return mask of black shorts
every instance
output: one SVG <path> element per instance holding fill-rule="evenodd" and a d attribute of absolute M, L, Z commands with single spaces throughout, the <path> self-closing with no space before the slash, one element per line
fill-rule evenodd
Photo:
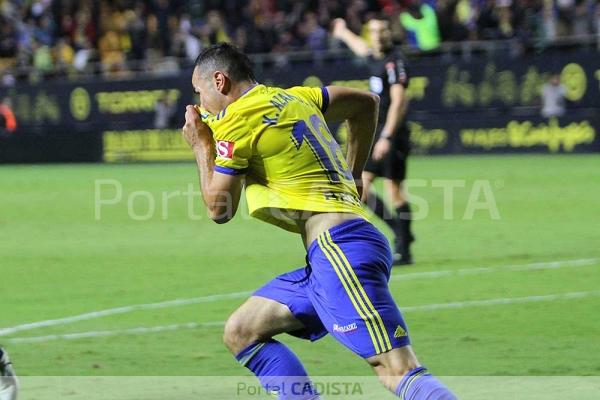
<path fill-rule="evenodd" d="M 377 176 L 398 181 L 402 181 L 406 178 L 407 168 L 406 161 L 410 151 L 408 127 L 404 124 L 393 137 L 392 140 L 392 147 L 388 155 L 379 161 L 374 161 L 370 156 L 363 171 L 372 173 Z M 378 140 L 378 136 L 375 140 Z"/>

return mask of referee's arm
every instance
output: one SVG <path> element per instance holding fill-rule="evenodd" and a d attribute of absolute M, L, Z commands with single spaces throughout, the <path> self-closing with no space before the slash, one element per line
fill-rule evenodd
<path fill-rule="evenodd" d="M 391 140 L 396 133 L 406 114 L 408 106 L 408 99 L 406 94 L 406 90 L 402 84 L 397 83 L 390 86 L 390 105 L 386 116 L 386 120 L 379 139 L 375 144 L 373 150 L 373 159 L 377 160 L 381 159 L 387 155 L 391 149 Z"/>
<path fill-rule="evenodd" d="M 408 106 L 408 99 L 406 95 L 406 90 L 402 84 L 398 83 L 392 85 L 390 88 L 390 106 L 387 113 L 385 124 L 382 130 L 382 136 L 385 135 L 391 137 L 395 134 L 406 114 Z"/>

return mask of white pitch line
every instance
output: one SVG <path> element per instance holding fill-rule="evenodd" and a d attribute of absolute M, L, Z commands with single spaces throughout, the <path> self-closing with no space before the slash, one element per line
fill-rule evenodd
<path fill-rule="evenodd" d="M 600 296 L 600 291 L 588 291 L 584 292 L 571 292 L 567 293 L 533 296 L 510 298 L 502 298 L 479 300 L 453 302 L 414 306 L 400 307 L 401 311 L 405 312 L 432 311 L 446 309 L 456 309 L 479 306 L 488 306 L 514 304 L 563 300 L 571 300 L 592 297 L 596 297 Z"/>
<path fill-rule="evenodd" d="M 459 309 L 471 307 L 481 307 L 540 302 L 547 302 L 563 300 L 573 300 L 594 297 L 600 297 L 600 291 L 589 291 L 585 292 L 573 292 L 557 294 L 544 295 L 509 298 L 501 298 L 478 300 L 455 302 L 422 305 L 401 307 L 402 311 L 415 312 L 423 312 L 447 309 Z M 220 327 L 224 326 L 224 321 L 200 323 L 191 322 L 189 323 L 150 327 L 140 327 L 121 330 L 97 331 L 92 331 L 75 333 L 40 336 L 16 338 L 12 338 L 6 339 L 10 343 L 26 343 L 45 342 L 55 340 L 73 340 L 87 338 L 127 335 L 135 335 L 169 331 L 176 331 L 184 329 L 190 329 Z"/>
<path fill-rule="evenodd" d="M 233 293 L 212 295 L 186 299 L 179 299 L 156 303 L 132 305 L 128 306 L 114 308 L 91 312 L 64 318 L 48 320 L 19 325 L 12 327 L 0 329 L 0 336 L 4 336 L 15 333 L 34 329 L 38 328 L 69 324 L 80 321 L 94 319 L 110 315 L 121 314 L 142 310 L 156 309 L 195 304 L 211 302 L 228 299 L 234 299 L 247 297 L 253 293 L 252 292 L 237 292 Z"/>
<path fill-rule="evenodd" d="M 558 269 L 566 267 L 574 268 L 592 265 L 600 263 L 600 258 L 591 258 L 589 259 L 566 260 L 560 261 L 543 262 L 524 264 L 508 265 L 492 267 L 485 267 L 465 268 L 454 270 L 447 270 L 409 273 L 405 274 L 395 274 L 391 276 L 391 280 L 433 279 L 438 278 L 457 276 L 475 275 L 503 271 L 518 271 L 537 270 Z"/>
<path fill-rule="evenodd" d="M 250 291 L 225 294 L 218 294 L 186 299 L 179 299 L 156 303 L 132 305 L 96 311 L 63 318 L 47 320 L 24 324 L 6 328 L 0 328 L 0 337 L 16 333 L 39 328 L 71 324 L 76 322 L 143 310 L 166 308 L 187 305 L 212 302 L 230 299 L 245 298 L 253 293 Z M 447 270 L 401 274 L 392 275 L 391 280 L 431 279 L 452 276 L 459 276 L 488 273 L 505 270 L 530 270 L 553 269 L 568 267 L 578 267 L 592 265 L 600 262 L 600 258 L 565 260 L 493 267 L 473 268 L 466 268 L 455 270 Z"/>
<path fill-rule="evenodd" d="M 163 326 L 147 327 L 139 327 L 121 330 L 92 331 L 66 334 L 60 334 L 41 336 L 6 339 L 12 343 L 26 343 L 45 342 L 55 340 L 73 340 L 85 338 L 105 337 L 123 335 L 134 335 L 172 331 L 176 331 L 186 329 L 209 328 L 214 327 L 220 327 L 224 326 L 224 322 L 216 321 L 218 322 L 198 323 L 193 322 L 181 324 L 175 324 Z"/>

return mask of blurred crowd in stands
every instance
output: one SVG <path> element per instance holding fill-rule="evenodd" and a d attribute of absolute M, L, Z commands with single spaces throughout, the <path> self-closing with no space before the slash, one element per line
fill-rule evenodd
<path fill-rule="evenodd" d="M 374 15 L 384 15 L 390 19 L 396 42 L 423 51 L 435 50 L 444 41 L 516 39 L 524 43 L 550 42 L 563 36 L 600 34 L 600 1 L 594 0 L 270 0 L 0 0 L 0 69 L 3 85 L 12 85 L 16 79 L 37 79 L 48 76 L 65 77 L 89 72 L 113 76 L 121 76 L 139 70 L 168 74 L 178 70 L 186 62 L 191 63 L 203 47 L 221 41 L 231 41 L 248 53 L 271 53 L 284 54 L 291 51 L 304 50 L 316 52 L 343 46 L 331 36 L 331 21 L 336 18 L 344 18 L 349 28 L 359 34 L 366 35 L 365 22 Z"/>

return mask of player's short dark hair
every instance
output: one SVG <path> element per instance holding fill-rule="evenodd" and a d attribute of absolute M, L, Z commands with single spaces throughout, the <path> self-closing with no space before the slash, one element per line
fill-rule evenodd
<path fill-rule="evenodd" d="M 200 71 L 204 74 L 213 72 L 219 70 L 226 72 L 230 79 L 237 82 L 248 80 L 255 81 L 255 77 L 252 64 L 248 56 L 241 51 L 234 45 L 227 43 L 218 43 L 205 49 L 200 53 L 195 62 L 195 66 L 200 68 Z"/>

